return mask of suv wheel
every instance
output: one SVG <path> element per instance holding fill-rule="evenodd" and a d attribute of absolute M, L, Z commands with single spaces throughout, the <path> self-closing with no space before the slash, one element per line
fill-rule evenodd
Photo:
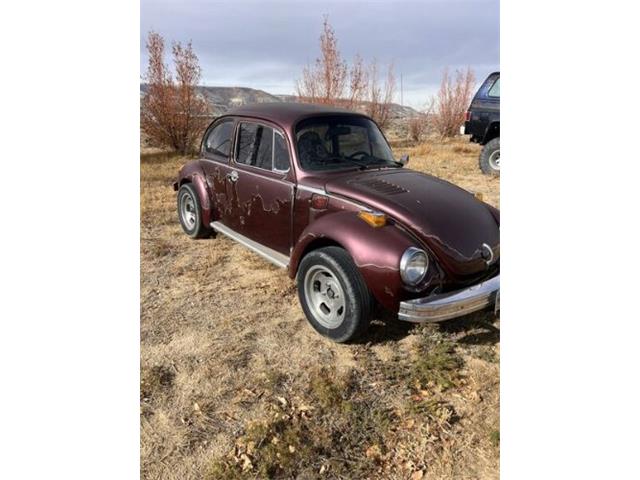
<path fill-rule="evenodd" d="M 203 238 L 209 236 L 211 231 L 207 226 L 203 225 L 201 213 L 202 209 L 198 195 L 192 184 L 187 183 L 181 186 L 178 192 L 177 199 L 178 214 L 181 225 L 185 233 L 192 238 Z"/>
<path fill-rule="evenodd" d="M 493 175 L 500 175 L 500 138 L 496 137 L 486 144 L 481 152 L 479 162 L 480 168 L 484 174 Z"/>
<path fill-rule="evenodd" d="M 311 326 L 321 334 L 337 342 L 346 342 L 363 334 L 368 328 L 374 303 L 373 298 L 354 262 L 344 249 L 331 246 L 312 251 L 303 258 L 297 273 L 297 286 L 299 299 L 304 312 Z"/>

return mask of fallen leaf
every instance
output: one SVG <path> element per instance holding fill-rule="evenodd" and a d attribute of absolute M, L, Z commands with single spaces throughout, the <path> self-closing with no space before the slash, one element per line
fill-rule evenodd
<path fill-rule="evenodd" d="M 381 458 L 382 454 L 381 450 L 379 445 L 375 444 L 367 448 L 367 449 L 365 453 L 366 457 L 374 460 L 378 460 Z"/>
<path fill-rule="evenodd" d="M 251 460 L 248 455 L 244 454 L 243 453 L 240 457 L 240 458 L 243 462 L 241 467 L 243 471 L 246 471 L 252 469 L 253 467 Z"/>

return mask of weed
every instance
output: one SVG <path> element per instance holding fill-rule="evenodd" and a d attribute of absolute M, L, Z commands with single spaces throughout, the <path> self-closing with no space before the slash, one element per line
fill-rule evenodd
<path fill-rule="evenodd" d="M 322 368 L 312 372 L 311 371 L 309 383 L 309 396 L 322 407 L 326 409 L 335 408 L 343 408 L 345 403 L 344 398 L 349 395 L 352 386 L 347 378 L 335 378 L 335 371 L 327 368 Z"/>
<path fill-rule="evenodd" d="M 244 434 L 236 443 L 236 451 L 228 458 L 216 458 L 211 465 L 210 478 L 237 478 L 233 475 L 259 476 L 257 478 L 293 478 L 302 471 L 317 472 L 321 465 L 329 465 L 334 474 L 341 472 L 346 475 L 367 476 L 375 465 L 370 460 L 380 461 L 386 452 L 384 439 L 396 419 L 392 412 L 373 401 L 359 398 L 362 393 L 355 383 L 353 374 L 339 376 L 334 369 L 322 368 L 313 371 L 309 378 L 307 396 L 302 405 L 281 401 L 271 405 L 269 419 L 249 424 Z M 308 408 L 307 403 L 312 404 L 313 408 Z"/>
<path fill-rule="evenodd" d="M 493 446 L 498 447 L 499 447 L 500 441 L 500 431 L 498 430 L 492 430 L 489 435 L 490 441 Z"/>
<path fill-rule="evenodd" d="M 161 239 L 157 239 L 147 244 L 147 253 L 154 257 L 159 258 L 170 255 L 172 251 L 172 245 L 168 242 Z"/>
<path fill-rule="evenodd" d="M 157 365 L 150 368 L 141 368 L 140 387 L 140 396 L 141 400 L 150 398 L 159 392 L 169 390 L 173 385 L 175 374 L 173 370 L 168 367 L 160 365 Z"/>
<path fill-rule="evenodd" d="M 460 370 L 463 365 L 462 358 L 456 353 L 454 345 L 449 341 L 422 335 L 421 340 L 416 348 L 416 359 L 412 367 L 411 377 L 413 381 L 423 387 L 430 385 L 437 385 L 440 389 L 445 390 L 455 386 L 460 376 Z"/>
<path fill-rule="evenodd" d="M 265 388 L 272 391 L 279 391 L 287 379 L 287 376 L 283 373 L 279 371 L 273 370 L 269 370 L 265 372 L 264 377 L 263 384 Z"/>
<path fill-rule="evenodd" d="M 452 149 L 452 151 L 456 153 L 467 154 L 471 154 L 476 152 L 476 149 L 473 148 L 469 146 L 463 145 L 455 145 Z"/>

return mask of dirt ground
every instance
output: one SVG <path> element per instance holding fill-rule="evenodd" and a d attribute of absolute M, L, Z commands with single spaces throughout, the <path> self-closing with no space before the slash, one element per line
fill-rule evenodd
<path fill-rule="evenodd" d="M 355 344 L 338 345 L 318 335 L 305 321 L 293 283 L 284 272 L 224 237 L 193 241 L 183 234 L 179 224 L 171 184 L 180 166 L 189 159 L 156 152 L 141 155 L 141 376 L 140 393 L 141 477 L 150 479 L 231 478 L 384 478 L 416 480 L 442 478 L 499 478 L 499 319 L 487 311 L 437 325 L 420 327 L 401 323 L 386 314 L 374 321 L 367 337 Z M 483 195 L 485 200 L 499 208 L 499 180 L 483 176 L 478 169 L 479 148 L 465 139 L 428 141 L 416 146 L 394 142 L 394 155 L 411 154 L 409 168 L 427 172 Z"/>

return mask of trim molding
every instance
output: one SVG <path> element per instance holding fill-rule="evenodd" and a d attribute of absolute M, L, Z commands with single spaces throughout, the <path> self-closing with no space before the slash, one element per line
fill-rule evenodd
<path fill-rule="evenodd" d="M 327 192 L 323 189 L 313 187 L 309 187 L 304 185 L 298 184 L 297 186 L 298 190 L 306 191 L 307 192 L 314 193 L 322 195 L 327 195 Z"/>
<path fill-rule="evenodd" d="M 235 241 L 279 267 L 282 268 L 287 268 L 289 264 L 289 257 L 250 239 L 240 234 L 229 228 L 220 222 L 214 220 L 210 225 L 215 231 L 220 233 Z"/>

